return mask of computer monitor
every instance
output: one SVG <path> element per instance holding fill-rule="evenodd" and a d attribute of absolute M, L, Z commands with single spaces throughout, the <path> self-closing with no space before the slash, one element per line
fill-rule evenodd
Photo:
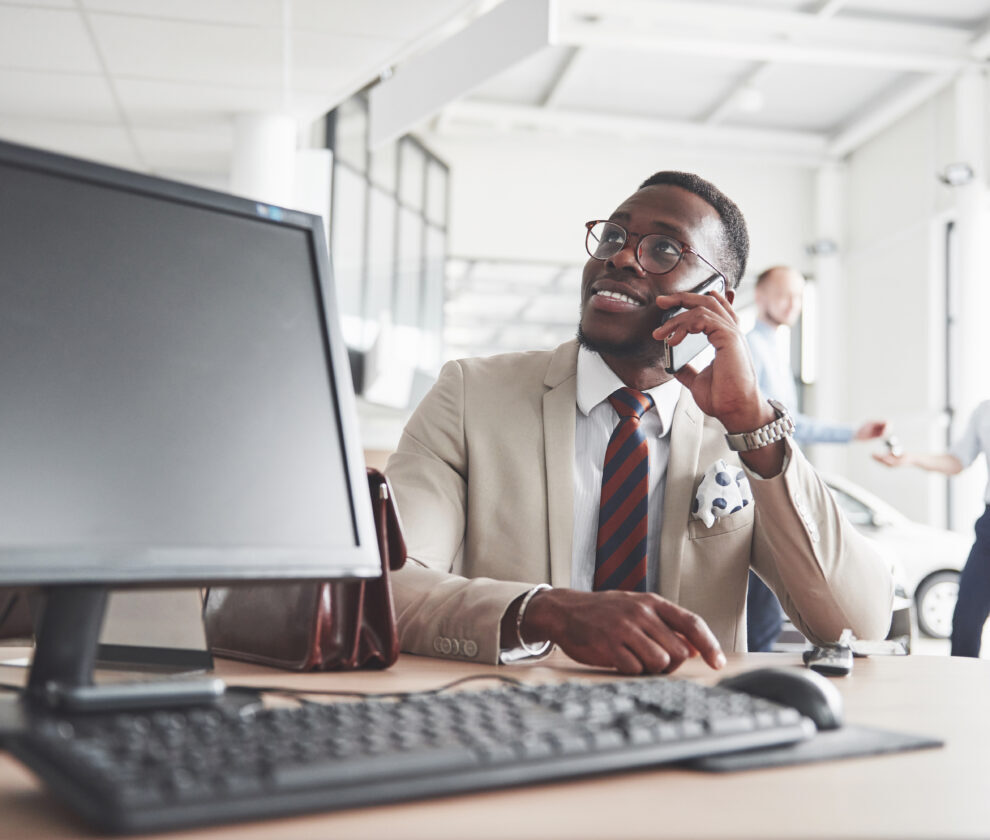
<path fill-rule="evenodd" d="M 30 681 L 34 693 L 89 683 L 106 593 L 114 587 L 230 584 L 252 581 L 372 577 L 381 573 L 347 356 L 339 328 L 328 256 L 320 217 L 0 141 L 0 586 L 40 587 L 45 596 Z"/>

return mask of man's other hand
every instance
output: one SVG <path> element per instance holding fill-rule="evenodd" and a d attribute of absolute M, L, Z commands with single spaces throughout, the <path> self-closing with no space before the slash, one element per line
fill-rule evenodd
<path fill-rule="evenodd" d="M 614 667 L 623 674 L 672 673 L 688 658 L 699 655 L 713 668 L 722 668 L 725 658 L 714 635 L 701 617 L 655 594 L 618 591 L 586 592 L 569 589 L 551 589 L 534 594 L 525 613 L 521 634 L 527 641 L 550 640 L 576 661 L 595 666 Z"/>
<path fill-rule="evenodd" d="M 854 434 L 854 440 L 863 441 L 877 438 L 883 436 L 887 426 L 887 421 L 866 421 L 858 428 Z"/>

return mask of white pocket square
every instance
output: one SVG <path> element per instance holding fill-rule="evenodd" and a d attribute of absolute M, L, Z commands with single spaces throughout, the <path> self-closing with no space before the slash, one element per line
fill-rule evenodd
<path fill-rule="evenodd" d="M 728 465 L 722 458 L 712 464 L 706 471 L 699 486 L 692 508 L 693 517 L 702 520 L 707 527 L 711 527 L 717 518 L 728 516 L 753 503 L 753 497 L 749 481 L 741 467 Z"/>

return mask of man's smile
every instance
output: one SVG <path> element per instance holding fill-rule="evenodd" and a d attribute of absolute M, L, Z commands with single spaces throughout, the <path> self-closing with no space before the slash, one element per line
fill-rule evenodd
<path fill-rule="evenodd" d="M 600 290 L 595 292 L 595 296 L 599 298 L 604 298 L 609 302 L 618 302 L 636 307 L 642 307 L 644 304 L 621 292 L 608 290 Z"/>

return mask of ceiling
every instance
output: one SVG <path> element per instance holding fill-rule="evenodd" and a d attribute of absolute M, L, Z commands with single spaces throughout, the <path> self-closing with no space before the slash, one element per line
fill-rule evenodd
<path fill-rule="evenodd" d="M 246 112 L 289 112 L 303 124 L 309 123 L 411 53 L 444 36 L 447 27 L 463 25 L 464 16 L 478 13 L 478 0 L 183 0 L 0 0 L 0 138 L 162 175 L 209 183 L 224 179 L 229 170 L 234 116 Z"/>
<path fill-rule="evenodd" d="M 453 0 L 0 0 L 0 138 L 223 189 L 228 186 L 236 116 L 251 112 L 289 113 L 304 127 L 359 90 L 370 87 L 372 111 L 394 132 L 420 129 L 457 136 L 490 136 L 492 131 L 662 139 L 666 145 L 813 167 L 844 155 L 969 70 L 983 68 L 990 53 L 990 0 Z M 448 353 L 467 355 L 554 344 L 572 334 L 579 270 L 572 266 L 478 264 L 454 260 L 448 265 L 445 337 Z"/>
<path fill-rule="evenodd" d="M 546 131 L 607 133 L 635 137 L 660 137 L 698 149 L 753 150 L 811 165 L 842 156 L 950 83 L 959 73 L 984 67 L 990 51 L 990 2 L 975 0 L 761 0 L 755 2 L 636 0 L 559 0 L 552 42 L 448 106 L 437 120 L 440 130 L 499 127 Z"/>
<path fill-rule="evenodd" d="M 968 69 L 982 67 L 990 53 L 990 0 L 762 0 L 758 2 L 635 0 L 289 0 L 0 0 L 0 137 L 168 176 L 208 182 L 221 180 L 229 169 L 233 117 L 247 111 L 289 112 L 306 123 L 384 75 L 383 86 L 413 79 L 414 63 L 433 55 L 448 78 L 465 80 L 438 103 L 425 94 L 420 121 L 441 132 L 512 130 L 660 136 L 698 148 L 750 148 L 808 164 L 845 154 Z M 490 62 L 442 48 L 476 29 L 483 37 L 486 13 L 511 12 L 549 15 L 546 38 L 506 38 L 517 46 L 492 44 Z"/>

